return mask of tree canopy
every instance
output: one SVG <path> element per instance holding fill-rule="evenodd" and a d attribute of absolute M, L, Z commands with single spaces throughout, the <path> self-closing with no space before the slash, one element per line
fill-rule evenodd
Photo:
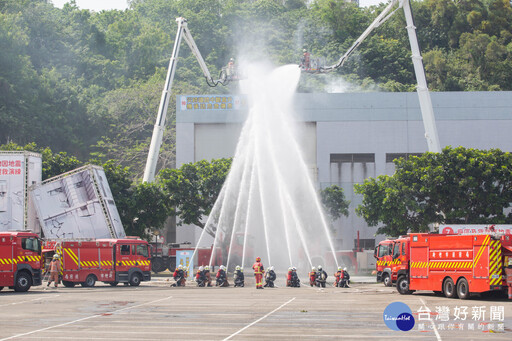
<path fill-rule="evenodd" d="M 455 148 L 447 147 L 440 153 L 426 153 L 419 157 L 413 156 L 407 160 L 401 159 L 395 160 L 396 171 L 393 176 L 382 176 L 366 179 L 363 184 L 355 185 L 355 192 L 363 195 L 363 203 L 356 208 L 356 213 L 364 218 L 370 226 L 380 225 L 378 232 L 389 235 L 396 235 L 429 230 L 429 224 L 497 224 L 512 223 L 512 215 L 510 211 L 512 200 L 512 154 L 498 150 L 480 150 L 461 147 Z"/>
<path fill-rule="evenodd" d="M 118 165 L 129 166 L 135 176 L 141 176 L 176 31 L 175 17 L 186 17 L 193 36 L 213 75 L 217 74 L 231 57 L 252 61 L 267 59 L 276 65 L 299 62 L 303 47 L 329 64 L 334 64 L 383 8 L 384 4 L 365 8 L 340 0 L 133 0 L 126 11 L 113 10 L 96 12 L 79 9 L 74 0 L 60 9 L 55 7 L 47 0 L 1 0 L 0 8 L 0 143 L 14 142 L 23 145 L 34 142 L 57 152 L 66 152 L 80 159 L 97 158 L 103 160 L 116 159 Z M 430 89 L 434 91 L 512 90 L 512 9 L 508 0 L 425 0 L 411 2 Z M 303 75 L 299 88 L 300 92 L 326 92 L 331 85 L 343 79 L 351 91 L 414 91 L 415 83 L 403 13 L 399 10 L 387 22 L 374 31 L 342 68 L 329 75 Z M 210 88 L 206 85 L 199 66 L 187 46 L 181 48 L 172 94 L 229 93 L 237 90 L 233 87 Z M 165 136 L 158 168 L 174 167 L 174 150 L 175 96 L 171 96 Z"/>

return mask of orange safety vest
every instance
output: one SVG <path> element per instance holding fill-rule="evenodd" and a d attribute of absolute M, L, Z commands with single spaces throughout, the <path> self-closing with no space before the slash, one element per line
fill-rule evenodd
<path fill-rule="evenodd" d="M 260 274 L 262 274 L 263 270 L 263 266 L 261 262 L 258 262 L 254 263 L 254 264 L 252 268 L 254 269 L 254 273 L 255 275 Z"/>

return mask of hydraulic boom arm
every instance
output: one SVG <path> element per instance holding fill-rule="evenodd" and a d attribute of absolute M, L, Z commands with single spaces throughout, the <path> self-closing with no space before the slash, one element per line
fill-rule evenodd
<path fill-rule="evenodd" d="M 411 48 L 413 64 L 417 82 L 417 90 L 425 131 L 425 137 L 427 140 L 428 150 L 431 152 L 441 153 L 441 149 L 431 100 L 427 85 L 425 73 L 416 33 L 416 28 L 414 25 L 409 0 L 392 0 L 384 10 L 372 23 L 354 43 L 345 54 L 341 57 L 337 63 L 331 66 L 321 67 L 317 72 L 327 72 L 332 71 L 342 66 L 348 58 L 354 51 L 371 32 L 382 24 L 394 14 L 399 8 L 403 8 L 406 20 L 409 39 Z M 396 9 L 392 11 L 393 7 L 398 3 L 399 5 Z"/>
<path fill-rule="evenodd" d="M 216 86 L 219 84 L 226 85 L 226 79 L 214 80 L 211 75 L 202 56 L 198 49 L 187 25 L 187 19 L 180 17 L 176 19 L 178 27 L 173 50 L 170 60 L 164 88 L 162 94 L 158 112 L 157 119 L 155 124 L 143 178 L 143 182 L 153 182 L 159 153 L 162 142 L 165 122 L 174 77 L 181 40 L 183 37 L 199 63 L 207 82 L 211 86 Z"/>

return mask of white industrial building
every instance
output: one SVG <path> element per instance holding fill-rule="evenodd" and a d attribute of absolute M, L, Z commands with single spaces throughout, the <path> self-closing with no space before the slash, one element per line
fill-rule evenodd
<path fill-rule="evenodd" d="M 295 112 L 301 124 L 299 139 L 304 151 L 305 158 L 321 188 L 336 184 L 344 188 L 347 199 L 351 201 L 349 217 L 336 221 L 335 249 L 348 250 L 355 248 L 358 232 L 362 248 L 370 249 L 385 236 L 375 236 L 376 227 L 368 227 L 362 218 L 356 216 L 354 209 L 361 201 L 361 197 L 353 195 L 353 184 L 362 183 L 365 178 L 386 174 L 390 175 L 394 172 L 393 158 L 428 151 L 417 93 L 374 93 L 296 94 Z M 431 94 L 441 146 L 460 146 L 483 149 L 497 148 L 508 152 L 512 151 L 512 92 L 437 92 Z M 248 107 L 244 95 L 180 95 L 177 100 L 176 131 L 176 148 L 177 168 L 186 163 L 233 156 L 242 125 L 247 114 Z M 198 228 L 183 226 L 177 228 L 176 241 L 196 243 L 202 230 Z"/>

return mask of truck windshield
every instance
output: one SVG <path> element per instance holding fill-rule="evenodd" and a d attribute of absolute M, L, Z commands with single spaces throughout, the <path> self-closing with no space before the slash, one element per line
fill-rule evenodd
<path fill-rule="evenodd" d="M 390 248 L 389 244 L 381 244 L 379 247 L 379 257 L 382 257 L 390 254 Z"/>
<path fill-rule="evenodd" d="M 29 237 L 25 238 L 22 238 L 21 244 L 23 249 L 32 251 L 41 254 L 41 249 L 39 239 L 38 239 L 34 237 Z"/>
<path fill-rule="evenodd" d="M 144 244 L 138 244 L 137 247 L 137 255 L 140 255 L 144 257 L 148 258 L 148 246 Z"/>

